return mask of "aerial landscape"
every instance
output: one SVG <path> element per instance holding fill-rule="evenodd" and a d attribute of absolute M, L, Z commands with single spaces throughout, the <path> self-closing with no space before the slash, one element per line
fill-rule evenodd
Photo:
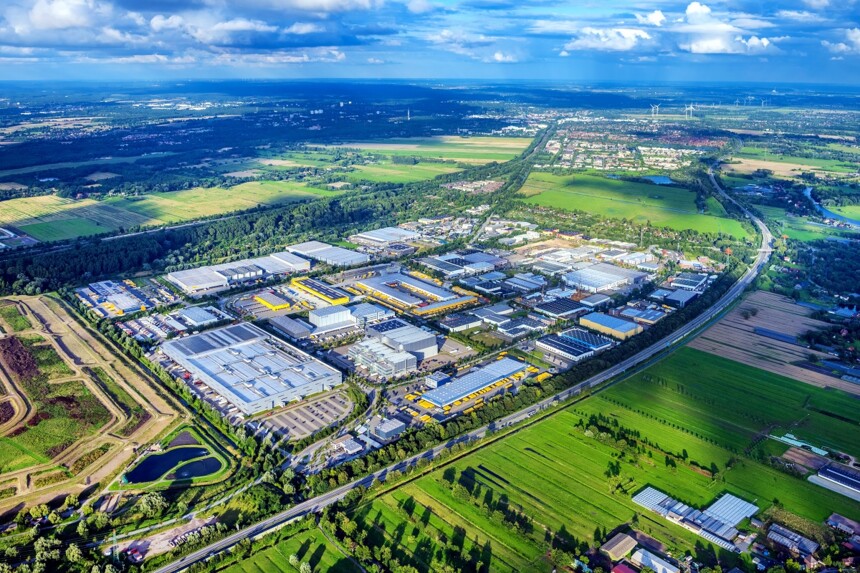
<path fill-rule="evenodd" d="M 10 0 L 0 5 L 0 572 L 427 573 L 431 572 L 730 573 L 857 572 L 860 554 L 860 6 L 828 0 L 570 4 L 500 0 L 177 0 Z"/>

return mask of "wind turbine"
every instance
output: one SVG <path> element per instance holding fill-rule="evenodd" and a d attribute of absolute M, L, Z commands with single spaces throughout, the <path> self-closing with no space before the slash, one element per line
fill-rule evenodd
<path fill-rule="evenodd" d="M 740 100 L 738 99 L 736 99 L 734 103 L 735 107 L 738 107 L 739 106 Z"/>
<path fill-rule="evenodd" d="M 651 104 L 651 116 L 653 117 L 657 117 L 659 116 L 659 112 L 660 104 Z"/>
<path fill-rule="evenodd" d="M 690 119 L 694 118 L 693 117 L 693 113 L 696 109 L 694 105 L 692 104 L 687 104 L 684 109 L 685 113 L 685 118 Z"/>

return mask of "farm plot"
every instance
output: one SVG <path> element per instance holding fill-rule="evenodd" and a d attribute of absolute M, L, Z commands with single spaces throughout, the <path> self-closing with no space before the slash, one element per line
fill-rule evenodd
<path fill-rule="evenodd" d="M 290 556 L 295 555 L 300 562 L 307 562 L 313 571 L 320 573 L 359 573 L 359 569 L 335 547 L 329 544 L 322 532 L 318 529 L 312 529 L 297 534 L 276 544 L 272 547 L 256 552 L 252 556 L 226 568 L 216 570 L 225 573 L 296 573 L 300 570 L 289 563 Z"/>
<path fill-rule="evenodd" d="M 788 213 L 784 208 L 760 205 L 754 207 L 763 213 L 773 225 L 771 228 L 781 234 L 795 240 L 806 241 L 820 240 L 846 233 L 846 230 L 841 230 L 819 223 L 814 223 L 803 217 Z"/>
<path fill-rule="evenodd" d="M 365 165 L 353 165 L 355 171 L 345 174 L 344 178 L 349 181 L 354 182 L 366 181 L 377 182 L 404 183 L 427 180 L 442 174 L 452 173 L 459 170 L 456 166 L 446 163 L 430 163 L 420 162 L 414 165 L 398 164 L 387 160 L 382 162 Z"/>
<path fill-rule="evenodd" d="M 441 136 L 429 138 L 392 139 L 376 142 L 354 142 L 344 144 L 340 147 L 370 151 L 390 156 L 400 156 L 449 160 L 472 164 L 482 164 L 494 161 L 502 162 L 514 159 L 531 144 L 532 138 L 502 137 L 475 137 Z"/>
<path fill-rule="evenodd" d="M 757 291 L 750 295 L 737 307 L 689 344 L 690 347 L 816 386 L 837 388 L 853 394 L 860 394 L 860 386 L 801 366 L 812 354 L 824 359 L 827 355 L 807 348 L 793 342 L 795 338 L 809 330 L 819 330 L 829 328 L 827 323 L 809 318 L 812 311 L 795 303 L 787 297 L 763 291 Z"/>
<path fill-rule="evenodd" d="M 227 188 L 201 188 L 165 193 L 156 193 L 135 197 L 114 197 L 99 201 L 89 199 L 73 200 L 52 195 L 11 199 L 3 202 L 3 208 L 0 212 L 0 226 L 11 226 L 41 241 L 55 241 L 121 230 L 141 226 L 160 225 L 213 216 L 264 206 L 270 206 L 337 195 L 338 191 L 313 188 L 300 183 L 285 181 L 254 181 Z"/>
<path fill-rule="evenodd" d="M 521 191 L 527 203 L 569 210 L 578 210 L 613 218 L 624 218 L 641 224 L 649 222 L 679 230 L 690 229 L 702 232 L 724 233 L 743 238 L 747 233 L 738 221 L 710 214 L 699 214 L 695 202 L 695 193 L 682 188 L 630 182 L 590 175 L 559 176 L 547 173 L 534 172 L 530 175 Z M 718 214 L 725 213 L 721 209 Z"/>
<path fill-rule="evenodd" d="M 9 328 L 7 330 L 14 332 L 19 332 L 30 328 L 31 324 L 27 318 L 23 316 L 15 304 L 10 302 L 0 302 L 0 321 Z"/>
<path fill-rule="evenodd" d="M 664 360 L 600 395 L 600 400 L 662 423 L 664 427 L 702 438 L 738 454 L 752 446 L 760 434 L 787 431 L 820 446 L 833 448 L 854 455 L 860 455 L 860 411 L 856 407 L 856 398 L 842 391 L 817 387 L 692 348 L 683 348 Z"/>

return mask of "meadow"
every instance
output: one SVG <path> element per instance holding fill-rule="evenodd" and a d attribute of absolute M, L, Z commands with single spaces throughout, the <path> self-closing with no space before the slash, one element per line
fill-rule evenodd
<path fill-rule="evenodd" d="M 725 210 L 713 203 L 708 203 L 710 214 L 700 214 L 696 206 L 694 193 L 683 188 L 630 182 L 593 175 L 560 176 L 547 173 L 532 172 L 521 191 L 527 203 L 570 210 L 579 210 L 613 218 L 624 218 L 641 224 L 649 221 L 653 224 L 679 230 L 690 229 L 702 232 L 716 233 L 721 232 L 740 238 L 748 235 L 739 221 L 723 218 Z"/>
<path fill-rule="evenodd" d="M 482 164 L 494 161 L 502 162 L 514 159 L 531 144 L 532 138 L 504 137 L 475 137 L 442 136 L 429 138 L 390 139 L 377 142 L 349 142 L 339 147 L 363 150 L 390 156 L 401 156 L 450 160 L 471 164 Z"/>
<path fill-rule="evenodd" d="M 778 207 L 756 205 L 756 209 L 760 211 L 766 216 L 777 224 L 780 229 L 780 233 L 785 235 L 792 239 L 803 241 L 811 241 L 825 239 L 834 236 L 838 236 L 842 231 L 825 225 L 813 223 L 802 217 L 787 213 L 785 209 Z M 840 208 L 831 208 L 836 212 Z"/>
<path fill-rule="evenodd" d="M 345 179 L 352 182 L 368 181 L 375 182 L 402 183 L 421 181 L 431 179 L 439 175 L 459 171 L 457 167 L 449 163 L 420 162 L 414 165 L 398 164 L 388 160 L 367 165 L 357 165 L 353 166 L 355 170 L 346 174 Z"/>
<path fill-rule="evenodd" d="M 0 319 L 14 332 L 19 332 L 31 328 L 32 326 L 29 320 L 22 314 L 14 303 L 0 303 Z"/>
<path fill-rule="evenodd" d="M 226 568 L 218 570 L 223 573 L 298 573 L 299 569 L 289 563 L 290 555 L 296 555 L 300 562 L 307 562 L 316 573 L 359 573 L 359 569 L 335 547 L 329 544 L 322 532 L 315 528 L 297 534 L 271 547 L 255 552 L 252 556 Z"/>
<path fill-rule="evenodd" d="M 860 220 L 860 205 L 845 205 L 847 206 L 829 207 L 829 209 L 839 214 L 856 220 Z"/>
<path fill-rule="evenodd" d="M 777 501 L 783 509 L 817 523 L 834 511 L 860 519 L 860 504 L 740 454 L 764 430 L 775 424 L 777 429 L 801 422 L 791 430 L 811 440 L 837 442 L 849 451 L 856 451 L 858 414 L 851 396 L 813 387 L 690 349 L 684 349 L 600 394 L 571 405 L 526 428 L 359 506 L 351 516 L 367 534 L 369 545 L 388 547 L 394 555 L 423 571 L 437 571 L 461 554 L 493 571 L 548 570 L 546 556 L 552 534 L 564 535 L 567 546 L 581 552 L 583 545 L 595 545 L 595 527 L 609 532 L 625 522 L 664 543 L 674 555 L 708 543 L 690 532 L 642 510 L 630 498 L 646 485 L 654 486 L 687 503 L 704 507 L 725 491 L 733 493 L 768 511 Z M 765 441 L 767 452 L 778 456 L 785 448 L 780 444 Z M 623 437 L 619 429 L 631 431 Z"/>
<path fill-rule="evenodd" d="M 736 156 L 740 158 L 795 165 L 806 167 L 810 170 L 812 169 L 837 173 L 849 173 L 856 172 L 857 168 L 856 165 L 832 159 L 816 158 L 804 157 L 778 154 L 766 149 L 748 146 L 744 146 Z"/>
<path fill-rule="evenodd" d="M 337 191 L 312 188 L 300 183 L 285 181 L 254 181 L 227 188 L 201 188 L 165 193 L 156 193 L 135 197 L 114 197 L 99 201 L 91 199 L 73 200 L 52 195 L 11 199 L 3 202 L 3 208 L 0 212 L 0 226 L 13 226 L 41 241 L 54 241 L 115 231 L 137 226 L 162 225 L 249 209 L 264 205 L 269 206 L 337 195 Z"/>

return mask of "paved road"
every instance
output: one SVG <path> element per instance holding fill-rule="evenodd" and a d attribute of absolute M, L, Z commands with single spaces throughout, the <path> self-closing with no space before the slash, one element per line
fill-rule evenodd
<path fill-rule="evenodd" d="M 402 471 L 422 458 L 431 459 L 437 456 L 443 449 L 462 442 L 475 440 L 486 436 L 488 432 L 525 420 L 541 410 L 551 407 L 557 402 L 580 394 L 583 390 L 597 386 L 647 361 L 705 325 L 732 304 L 755 279 L 769 259 L 773 237 L 764 223 L 729 196 L 718 186 L 711 169 L 709 176 L 714 187 L 724 199 L 737 205 L 762 233 L 762 244 L 755 262 L 715 305 L 670 335 L 653 344 L 648 348 L 581 383 L 520 411 L 388 467 L 314 498 L 301 503 L 283 512 L 242 530 L 157 570 L 156 573 L 175 573 L 214 554 L 228 549 L 243 539 L 259 535 L 283 523 L 310 513 L 315 513 L 341 499 L 357 486 L 369 486 L 375 479 L 383 480 L 388 473 L 394 470 Z"/>

